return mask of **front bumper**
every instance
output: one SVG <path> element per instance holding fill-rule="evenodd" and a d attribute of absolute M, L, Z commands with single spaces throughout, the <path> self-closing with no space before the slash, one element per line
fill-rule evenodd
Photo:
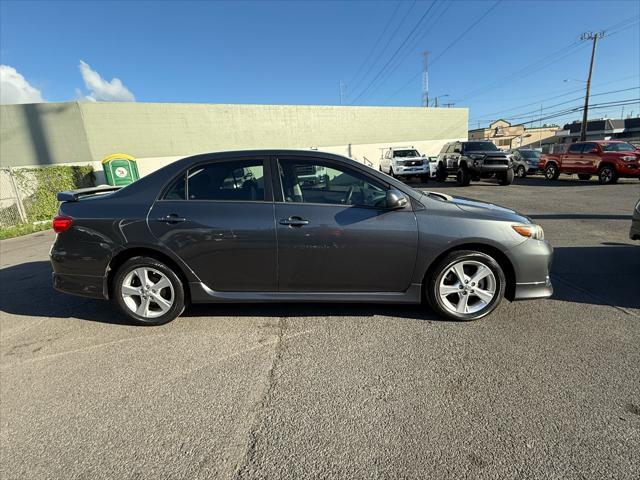
<path fill-rule="evenodd" d="M 418 166 L 398 166 L 394 167 L 394 174 L 399 176 L 424 175 L 430 175 L 430 170 L 428 165 L 420 165 Z"/>
<path fill-rule="evenodd" d="M 553 289 L 550 278 L 550 272 L 553 254 L 553 247 L 546 241 L 529 239 L 515 247 L 508 252 L 513 264 L 516 282 L 514 296 L 514 300 L 520 300 L 540 298 L 549 298 L 553 293 Z"/>
<path fill-rule="evenodd" d="M 549 276 L 547 276 L 544 282 L 520 283 L 516 283 L 514 298 L 514 300 L 523 300 L 547 298 L 551 297 L 553 293 L 553 288 Z"/>
<path fill-rule="evenodd" d="M 629 178 L 633 178 L 640 177 L 640 164 L 633 162 L 624 162 L 619 164 L 618 165 L 617 172 L 620 177 Z"/>

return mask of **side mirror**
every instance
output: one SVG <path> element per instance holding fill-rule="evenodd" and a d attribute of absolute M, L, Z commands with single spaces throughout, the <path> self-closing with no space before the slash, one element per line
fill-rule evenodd
<path fill-rule="evenodd" d="M 399 209 L 404 208 L 408 204 L 408 200 L 404 194 L 398 190 L 394 189 L 391 189 L 386 192 L 386 204 L 387 208 L 392 209 Z"/>

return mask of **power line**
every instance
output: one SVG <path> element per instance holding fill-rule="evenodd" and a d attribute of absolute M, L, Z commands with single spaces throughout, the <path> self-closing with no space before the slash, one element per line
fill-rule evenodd
<path fill-rule="evenodd" d="M 365 93 L 382 74 L 391 62 L 397 55 L 401 50 L 409 39 L 417 29 L 432 9 L 437 2 L 434 0 L 432 2 L 425 12 L 420 18 L 414 27 L 404 40 L 399 46 L 384 66 L 380 70 L 378 73 L 365 89 L 354 99 L 354 103 Z"/>
<path fill-rule="evenodd" d="M 497 0 L 481 17 L 474 22 L 458 37 L 450 44 L 446 47 L 444 51 L 437 56 L 435 58 L 431 63 L 433 63 L 465 36 L 465 35 L 491 12 L 502 0 Z M 421 72 L 418 72 L 417 74 L 410 78 L 408 82 L 407 82 L 382 103 L 386 103 L 407 87 L 409 85 L 419 76 Z"/>
<path fill-rule="evenodd" d="M 372 88 L 367 94 L 363 96 L 362 100 L 369 98 L 374 93 L 396 72 L 398 67 L 403 64 L 403 63 L 410 54 L 415 52 L 415 49 L 419 44 L 444 15 L 446 13 L 453 3 L 440 0 L 430 17 L 421 30 L 423 32 L 417 31 L 415 37 L 410 41 L 411 45 L 406 48 L 404 53 L 393 62 L 386 70 L 382 77 L 378 80 L 377 85 Z M 443 9 L 439 8 L 444 5 Z"/>
<path fill-rule="evenodd" d="M 364 67 L 368 62 L 377 48 L 385 34 L 389 28 L 393 21 L 402 4 L 399 0 L 392 14 L 380 35 L 364 61 L 361 64 L 355 74 L 348 82 L 348 84 L 352 84 L 356 79 L 361 72 Z"/>
<path fill-rule="evenodd" d="M 414 0 L 407 10 L 395 29 L 387 41 L 377 57 L 371 64 L 365 73 L 360 79 L 354 87 L 352 91 L 356 92 L 360 85 L 367 77 L 374 67 L 378 61 L 384 54 L 392 41 L 395 37 L 399 30 L 401 28 L 416 2 L 418 0 Z"/>

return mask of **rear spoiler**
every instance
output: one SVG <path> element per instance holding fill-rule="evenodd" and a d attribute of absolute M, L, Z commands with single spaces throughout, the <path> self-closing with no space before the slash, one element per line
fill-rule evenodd
<path fill-rule="evenodd" d="M 78 201 L 81 197 L 94 195 L 112 192 L 118 190 L 122 188 L 121 186 L 99 186 L 97 187 L 92 187 L 68 191 L 58 192 L 56 197 L 58 201 L 63 202 L 73 202 Z"/>

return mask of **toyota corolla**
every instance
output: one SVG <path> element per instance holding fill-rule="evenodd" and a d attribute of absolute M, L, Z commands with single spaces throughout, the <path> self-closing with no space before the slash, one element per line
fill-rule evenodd
<path fill-rule="evenodd" d="M 417 191 L 382 173 L 344 157 L 313 151 L 264 150 L 205 154 L 179 160 L 121 189 L 99 187 L 59 193 L 60 209 L 52 224 L 57 235 L 51 250 L 54 288 L 73 294 L 112 300 L 133 322 L 146 325 L 160 325 L 178 317 L 189 303 L 292 302 L 419 303 L 426 301 L 440 316 L 456 320 L 475 320 L 490 314 L 504 298 L 515 300 L 550 297 L 552 290 L 549 275 L 552 250 L 540 227 L 513 210 L 438 193 Z"/>

